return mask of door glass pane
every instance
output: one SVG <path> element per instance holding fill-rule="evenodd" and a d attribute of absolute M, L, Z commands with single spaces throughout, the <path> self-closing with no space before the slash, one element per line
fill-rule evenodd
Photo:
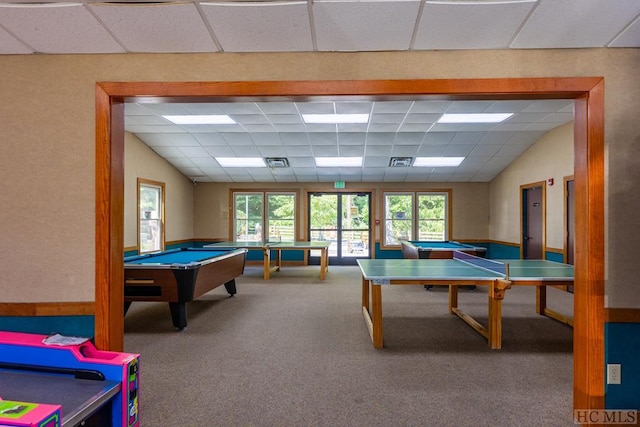
<path fill-rule="evenodd" d="M 369 257 L 369 195 L 348 194 L 344 194 L 341 201 L 342 215 L 341 253 L 343 257 Z"/>
<path fill-rule="evenodd" d="M 384 198 L 385 214 L 385 234 L 384 239 L 385 245 L 400 245 L 400 240 L 412 240 L 412 225 L 413 203 L 413 194 L 386 194 Z"/>
<path fill-rule="evenodd" d="M 418 194 L 418 240 L 444 241 L 447 240 L 446 230 L 447 198 L 445 194 Z"/>
<path fill-rule="evenodd" d="M 309 221 L 309 231 L 310 239 L 316 241 L 330 241 L 329 256 L 337 256 L 337 232 L 338 216 L 337 211 L 338 197 L 334 194 L 314 194 L 310 196 L 309 205 L 309 212 L 310 216 Z M 311 256 L 320 256 L 319 251 L 311 251 Z"/>
<path fill-rule="evenodd" d="M 234 193 L 234 233 L 236 241 L 261 241 L 263 238 L 263 199 L 262 194 L 242 194 Z"/>

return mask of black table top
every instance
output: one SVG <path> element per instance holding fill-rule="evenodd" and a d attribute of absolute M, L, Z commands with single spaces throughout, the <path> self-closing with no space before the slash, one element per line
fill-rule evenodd
<path fill-rule="evenodd" d="M 33 403 L 56 404 L 62 406 L 62 425 L 67 426 L 72 426 L 77 424 L 96 410 L 120 391 L 121 386 L 120 382 L 104 380 L 98 381 L 83 379 L 77 379 L 70 375 L 65 375 L 6 369 L 0 369 L 0 396 L 3 400 L 20 401 Z"/>

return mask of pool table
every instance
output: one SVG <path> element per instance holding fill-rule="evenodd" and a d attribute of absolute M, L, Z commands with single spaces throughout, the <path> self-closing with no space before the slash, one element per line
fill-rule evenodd
<path fill-rule="evenodd" d="M 476 256 L 485 257 L 487 249 L 483 247 L 479 247 L 461 243 L 454 241 L 401 241 L 403 258 L 412 259 L 449 259 L 453 258 L 453 251 L 456 250 L 469 253 Z"/>
<path fill-rule="evenodd" d="M 187 325 L 186 303 L 192 301 L 222 284 L 232 297 L 236 292 L 235 279 L 243 274 L 246 255 L 246 249 L 225 249 L 183 248 L 128 257 L 124 259 L 124 288 L 125 314 L 132 301 L 160 301 L 169 303 L 173 325 L 180 330 L 184 329 Z"/>

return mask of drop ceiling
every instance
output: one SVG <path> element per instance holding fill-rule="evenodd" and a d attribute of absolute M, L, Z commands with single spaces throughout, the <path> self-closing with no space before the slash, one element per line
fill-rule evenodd
<path fill-rule="evenodd" d="M 489 182 L 547 132 L 573 120 L 573 100 L 495 101 L 447 101 L 437 100 L 353 101 L 336 99 L 322 102 L 276 102 L 182 103 L 125 103 L 125 130 L 134 134 L 191 180 L 204 182 Z M 515 113 L 512 117 L 502 123 L 454 124 L 435 123 L 445 113 Z M 289 167 L 253 168 L 221 167 L 214 157 L 254 157 L 287 159 Z M 392 157 L 465 157 L 458 167 L 397 167 L 392 165 Z M 371 114 L 367 124 L 307 124 L 301 114 L 364 113 Z M 226 114 L 237 122 L 231 125 L 175 125 L 162 115 L 190 115 Z M 316 167 L 314 157 L 333 157 L 363 157 L 363 167 Z"/>
<path fill-rule="evenodd" d="M 0 54 L 37 54 L 204 52 L 362 51 L 458 49 L 518 49 L 541 48 L 640 47 L 640 1 L 636 0 L 376 0 L 238 1 L 87 1 L 69 2 L 17 0 L 9 2 L 0 0 Z"/>
<path fill-rule="evenodd" d="M 640 0 L 385 0 L 229 1 L 82 1 L 71 3 L 47 1 L 18 0 L 0 3 L 0 55 L 120 53 L 191 53 L 345 51 L 395 51 L 495 49 L 640 48 Z M 338 98 L 322 102 L 256 102 L 179 104 L 127 103 L 125 127 L 191 179 L 200 181 L 259 182 L 391 181 L 396 182 L 484 182 L 489 181 L 547 131 L 572 120 L 572 102 L 560 100 L 520 101 L 443 101 L 415 100 L 354 102 Z M 516 113 L 509 121 L 498 125 L 444 125 L 434 123 L 443 112 L 504 111 Z M 368 125 L 305 125 L 299 115 L 305 111 L 367 111 L 372 115 Z M 221 168 L 213 157 L 222 155 L 287 158 L 290 167 L 253 169 Z M 389 166 L 390 157 L 465 156 L 464 162 L 457 168 L 406 168 Z M 164 114 L 230 114 L 239 124 L 231 126 L 175 126 L 160 116 Z M 312 158 L 318 155 L 364 156 L 363 168 L 316 168 Z"/>

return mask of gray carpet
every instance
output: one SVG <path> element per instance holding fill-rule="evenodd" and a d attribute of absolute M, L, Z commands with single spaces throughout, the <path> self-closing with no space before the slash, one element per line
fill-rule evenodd
<path fill-rule="evenodd" d="M 141 418 L 143 426 L 556 426 L 572 426 L 572 328 L 535 314 L 535 288 L 523 287 L 509 290 L 503 303 L 503 349 L 489 350 L 486 340 L 455 316 L 449 315 L 446 287 L 427 291 L 421 286 L 383 287 L 383 319 L 385 348 L 377 351 L 372 346 L 361 311 L 361 277 L 357 267 L 331 266 L 326 281 L 319 280 L 318 267 L 285 267 L 264 282 L 261 268 L 250 266 L 237 281 L 238 294 L 230 299 L 222 286 L 188 305 L 188 329 L 178 333 L 172 328 L 167 303 L 134 303 L 125 319 L 125 351 L 141 353 Z M 459 306 L 485 324 L 487 295 L 483 287 L 474 292 L 460 291 Z M 549 293 L 549 307 L 566 314 L 572 314 L 572 295 L 552 289 Z"/>

